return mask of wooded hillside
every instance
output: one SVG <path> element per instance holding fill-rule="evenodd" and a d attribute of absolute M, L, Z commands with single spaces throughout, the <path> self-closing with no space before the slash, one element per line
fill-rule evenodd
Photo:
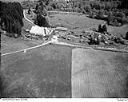
<path fill-rule="evenodd" d="M 0 8 L 1 6 L 0 15 L 1 21 L 0 25 L 1 23 L 1 28 L 5 30 L 9 33 L 15 33 L 19 35 L 21 34 L 21 28 L 23 27 L 23 23 L 22 18 L 23 20 L 23 10 L 21 4 L 17 2 L 4 2 L 0 1 Z"/>

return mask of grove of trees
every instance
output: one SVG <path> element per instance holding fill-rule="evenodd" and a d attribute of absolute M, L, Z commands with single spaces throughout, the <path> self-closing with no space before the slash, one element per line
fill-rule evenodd
<path fill-rule="evenodd" d="M 22 28 L 24 24 L 23 25 L 23 20 L 22 20 L 24 16 L 23 15 L 23 10 L 21 5 L 19 4 L 21 3 L 15 2 L 4 2 L 0 1 L 0 8 L 1 6 L 0 13 L 0 17 L 1 21 L 0 24 L 1 28 L 11 34 L 18 34 L 19 37 L 21 34 L 21 28 Z"/>
<path fill-rule="evenodd" d="M 47 18 L 47 14 L 46 5 L 48 5 L 49 1 L 48 3 L 48 0 L 43 1 L 45 0 L 39 0 L 37 4 L 36 3 L 35 12 L 37 16 L 35 20 L 35 24 L 39 25 L 37 26 L 49 27 L 50 26 Z"/>

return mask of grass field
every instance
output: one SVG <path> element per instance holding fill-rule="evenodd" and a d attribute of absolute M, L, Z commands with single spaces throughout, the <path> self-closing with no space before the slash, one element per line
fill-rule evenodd
<path fill-rule="evenodd" d="M 104 22 L 101 20 L 89 19 L 91 18 L 86 17 L 86 15 L 82 15 L 76 14 L 77 15 L 67 14 L 53 14 L 51 18 L 50 19 L 50 23 L 53 25 L 60 25 L 68 28 L 72 30 L 77 31 L 81 30 L 81 31 L 90 27 L 94 27 L 99 24 Z"/>
<path fill-rule="evenodd" d="M 3 56 L 1 62 L 2 63 L 1 68 L 2 77 L 4 77 L 3 86 L 3 96 L 6 97 L 71 97 L 71 48 L 67 47 L 52 45 L 47 45 L 49 46 L 42 47 L 29 51 L 26 53 L 20 53 L 14 54 L 7 56 Z"/>
<path fill-rule="evenodd" d="M 1 35 L 1 53 L 3 54 L 4 53 L 8 53 L 14 51 L 20 50 L 35 46 L 43 43 L 43 41 L 34 40 L 30 41 L 32 40 L 24 40 L 20 38 L 15 39 L 15 38 L 8 37 L 4 35 Z"/>
<path fill-rule="evenodd" d="M 87 29 L 88 28 L 95 28 L 97 29 L 99 24 L 101 24 L 105 21 L 101 20 L 93 19 L 87 17 L 86 15 L 78 14 L 77 13 L 72 15 L 73 14 L 63 14 L 59 13 L 61 14 L 51 14 L 49 20 L 52 25 L 58 25 L 66 27 L 70 29 L 76 33 L 76 34 L 80 34 L 82 31 Z M 124 36 L 128 31 L 127 27 L 128 29 L 128 25 L 123 25 L 125 26 L 118 27 L 108 26 L 108 32 L 112 33 L 113 34 L 118 36 L 122 35 Z"/>

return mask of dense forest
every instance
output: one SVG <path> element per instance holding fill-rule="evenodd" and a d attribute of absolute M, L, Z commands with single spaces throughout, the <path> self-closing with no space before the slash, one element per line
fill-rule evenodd
<path fill-rule="evenodd" d="M 1 28 L 11 34 L 17 34 L 19 37 L 21 34 L 21 29 L 23 26 L 23 20 L 22 22 L 23 16 L 23 10 L 21 4 L 17 2 L 4 2 L 0 1 L 0 8 L 1 6 L 0 13 L 0 17 L 1 21 L 0 24 Z"/>
<path fill-rule="evenodd" d="M 122 8 L 125 9 L 123 8 L 128 9 L 128 0 L 122 0 L 121 3 L 121 8 Z"/>

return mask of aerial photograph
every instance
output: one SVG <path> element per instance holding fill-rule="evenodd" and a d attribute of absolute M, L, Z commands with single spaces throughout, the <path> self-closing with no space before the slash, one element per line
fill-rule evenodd
<path fill-rule="evenodd" d="M 90 98 L 128 98 L 128 0 L 0 0 L 0 31 L 1 45 L 0 52 L 1 56 L 0 75 L 0 98 L 59 98 L 68 98 L 72 99 L 79 98 L 83 99 Z"/>

